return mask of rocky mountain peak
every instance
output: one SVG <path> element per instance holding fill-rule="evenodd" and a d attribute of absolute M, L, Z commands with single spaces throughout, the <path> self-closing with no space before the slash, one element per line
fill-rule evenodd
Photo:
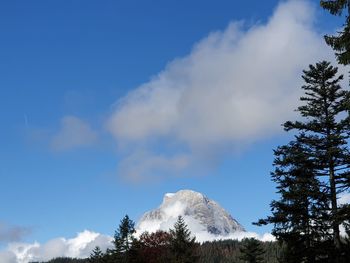
<path fill-rule="evenodd" d="M 143 231 L 148 231 L 152 232 L 159 229 L 164 230 L 171 228 L 179 215 L 183 216 L 190 229 L 194 233 L 201 231 L 205 231 L 210 234 L 219 236 L 223 236 L 231 234 L 235 232 L 242 232 L 246 230 L 227 212 L 217 203 L 198 192 L 190 190 L 181 190 L 175 193 L 168 193 L 164 195 L 162 204 L 157 208 L 145 213 L 137 224 L 137 228 Z"/>

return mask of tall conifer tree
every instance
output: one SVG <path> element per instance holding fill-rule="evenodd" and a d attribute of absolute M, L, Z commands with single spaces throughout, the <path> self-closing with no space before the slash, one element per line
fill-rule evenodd
<path fill-rule="evenodd" d="M 274 234 L 290 246 L 289 253 L 300 254 L 307 259 L 297 259 L 313 263 L 313 258 L 322 259 L 315 249 L 322 248 L 323 244 L 328 244 L 323 251 L 327 252 L 328 262 L 341 262 L 342 254 L 342 243 L 340 235 L 340 225 L 350 218 L 348 206 L 342 206 L 337 203 L 340 193 L 348 192 L 350 179 L 350 155 L 348 143 L 350 130 L 349 103 L 349 92 L 341 88 L 339 83 L 343 76 L 337 76 L 337 68 L 331 66 L 329 62 L 324 61 L 310 66 L 308 70 L 303 71 L 303 77 L 305 84 L 302 88 L 305 92 L 305 96 L 301 98 L 302 105 L 296 110 L 301 114 L 301 119 L 297 121 L 287 121 L 284 125 L 285 131 L 296 131 L 296 140 L 288 145 L 280 147 L 275 151 L 276 159 L 274 164 L 277 170 L 272 174 L 273 180 L 277 183 L 281 199 L 271 203 L 273 215 L 266 220 L 258 223 L 274 223 Z"/>
<path fill-rule="evenodd" d="M 196 254 L 196 250 L 197 244 L 195 241 L 195 237 L 191 237 L 191 233 L 186 224 L 182 216 L 179 216 L 174 226 L 174 229 L 170 229 L 171 240 L 170 245 L 170 249 L 172 253 L 173 259 L 171 262 L 178 263 L 193 263 L 198 261 L 198 258 Z"/>
<path fill-rule="evenodd" d="M 88 260 L 89 263 L 103 263 L 104 261 L 103 262 L 104 258 L 104 255 L 99 246 L 96 246 L 90 255 L 89 259 Z"/>
<path fill-rule="evenodd" d="M 128 215 L 125 215 L 125 216 L 120 222 L 118 229 L 115 231 L 114 240 L 112 241 L 114 245 L 114 249 L 108 251 L 110 255 L 109 256 L 111 262 L 132 262 L 132 254 L 133 244 L 134 244 L 136 240 L 134 236 L 135 232 L 135 226 L 134 228 L 135 223 L 130 219 Z"/>
<path fill-rule="evenodd" d="M 310 65 L 309 70 L 305 70 L 303 77 L 306 84 L 302 87 L 305 92 L 305 96 L 300 99 L 304 104 L 297 109 L 305 121 L 286 122 L 284 125 L 286 131 L 295 130 L 305 133 L 301 142 L 311 150 L 311 156 L 316 166 L 315 175 L 323 178 L 328 181 L 327 190 L 328 190 L 331 207 L 330 216 L 331 214 L 333 239 L 335 248 L 339 251 L 341 244 L 339 227 L 342 222 L 337 201 L 339 194 L 347 190 L 349 186 L 350 164 L 350 156 L 348 144 L 350 126 L 349 107 L 349 92 L 342 89 L 339 83 L 343 76 L 337 76 L 337 68 L 331 66 L 329 62 L 322 61 L 314 66 Z"/>
<path fill-rule="evenodd" d="M 304 147 L 299 140 L 305 136 L 302 134 L 287 145 L 278 147 L 274 152 L 275 156 L 274 164 L 275 170 L 272 174 L 272 180 L 276 183 L 280 199 L 272 202 L 271 207 L 272 215 L 265 219 L 259 221 L 257 225 L 274 224 L 273 234 L 282 245 L 283 243 L 285 248 L 284 262 L 315 262 L 316 257 L 324 253 L 324 251 L 321 246 L 329 228 L 324 230 L 324 224 L 328 219 L 328 198 L 327 193 L 322 184 L 315 176 L 315 165 L 310 157 L 310 150 Z"/>
<path fill-rule="evenodd" d="M 240 253 L 241 253 L 240 259 L 247 263 L 258 263 L 263 262 L 263 256 L 265 252 L 261 245 L 261 242 L 256 239 L 252 238 L 247 238 L 242 240 L 242 245 L 240 249 Z"/>

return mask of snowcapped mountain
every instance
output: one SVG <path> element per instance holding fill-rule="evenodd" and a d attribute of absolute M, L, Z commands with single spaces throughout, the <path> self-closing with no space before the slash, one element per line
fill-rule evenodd
<path fill-rule="evenodd" d="M 211 239 L 217 237 L 218 239 L 222 237 L 228 236 L 233 234 L 245 232 L 244 228 L 227 212 L 217 203 L 215 201 L 211 200 L 201 193 L 190 190 L 181 190 L 175 193 L 168 193 L 164 195 L 163 202 L 158 208 L 145 213 L 137 224 L 137 229 L 141 232 L 146 231 L 153 232 L 160 229 L 166 231 L 172 228 L 179 215 L 182 215 L 191 232 L 201 239 L 205 240 L 207 235 L 211 235 Z"/>

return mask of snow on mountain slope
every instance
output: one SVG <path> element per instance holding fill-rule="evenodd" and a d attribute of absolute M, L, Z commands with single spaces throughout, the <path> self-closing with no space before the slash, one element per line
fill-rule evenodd
<path fill-rule="evenodd" d="M 219 239 L 235 235 L 244 235 L 245 229 L 227 212 L 216 202 L 207 198 L 204 194 L 190 190 L 181 190 L 177 192 L 165 194 L 162 203 L 158 208 L 145 213 L 137 224 L 137 229 L 139 233 L 146 231 L 153 232 L 160 229 L 166 231 L 172 228 L 179 215 L 184 217 L 185 221 L 192 233 L 196 236 L 198 240 L 206 240 Z"/>

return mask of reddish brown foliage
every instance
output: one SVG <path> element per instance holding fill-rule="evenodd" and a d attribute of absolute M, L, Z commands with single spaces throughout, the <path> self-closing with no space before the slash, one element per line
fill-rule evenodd
<path fill-rule="evenodd" d="M 156 231 L 158 232 L 151 233 L 145 232 L 140 236 L 139 240 L 141 248 L 141 255 L 144 262 L 150 263 L 154 263 L 167 262 L 169 255 L 169 247 L 171 239 L 171 235 L 164 231 Z"/>

